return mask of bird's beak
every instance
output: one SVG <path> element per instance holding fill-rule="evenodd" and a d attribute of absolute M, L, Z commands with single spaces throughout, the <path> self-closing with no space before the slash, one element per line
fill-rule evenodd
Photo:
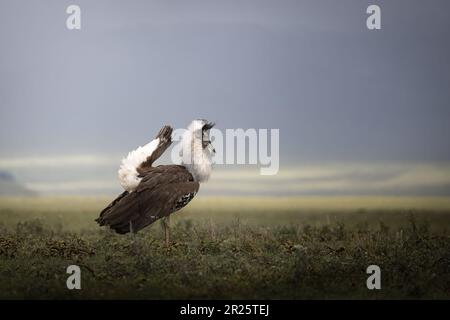
<path fill-rule="evenodd" d="M 211 142 L 212 141 L 209 141 L 208 146 L 213 153 L 216 153 L 216 151 Z"/>
<path fill-rule="evenodd" d="M 204 149 L 208 148 L 211 152 L 215 153 L 216 152 L 215 149 L 212 144 L 210 140 L 205 140 L 202 143 L 203 150 Z"/>

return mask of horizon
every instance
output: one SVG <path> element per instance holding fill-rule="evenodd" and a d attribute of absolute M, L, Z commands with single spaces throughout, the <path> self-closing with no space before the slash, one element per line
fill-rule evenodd
<path fill-rule="evenodd" d="M 309 163 L 282 165 L 278 174 L 271 176 L 260 175 L 259 165 L 216 165 L 209 181 L 201 185 L 200 195 L 249 196 L 392 196 L 450 196 L 450 163 L 392 162 L 363 162 Z M 13 175 L 17 182 L 36 194 L 43 195 L 111 195 L 119 193 L 121 189 L 117 177 L 117 171 L 122 157 L 118 155 L 79 155 L 75 156 L 61 156 L 9 158 L 0 159 L 0 170 Z M 169 163 L 169 151 L 157 161 L 156 165 Z"/>

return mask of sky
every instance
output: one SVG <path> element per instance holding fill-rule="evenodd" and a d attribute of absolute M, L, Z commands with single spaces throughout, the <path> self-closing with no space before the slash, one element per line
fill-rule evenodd
<path fill-rule="evenodd" d="M 300 194 L 425 194 L 450 195 L 450 125 L 450 3 L 445 0 L 428 2 L 408 0 L 388 1 L 275 0 L 217 1 L 34 1 L 0 0 L 0 169 L 12 172 L 19 181 L 40 192 L 118 192 L 116 172 L 121 156 L 152 139 L 162 125 L 169 124 L 176 128 L 184 127 L 194 118 L 205 118 L 216 122 L 219 129 L 236 128 L 280 128 L 280 175 L 276 177 L 261 177 L 253 166 L 221 166 L 208 190 L 213 193 Z M 368 31 L 366 9 L 372 3 L 381 7 L 381 30 Z M 81 30 L 68 30 L 66 7 L 75 3 L 81 7 Z M 249 174 L 238 190 L 234 183 L 232 169 L 243 170 Z M 277 184 L 281 176 L 291 181 Z"/>

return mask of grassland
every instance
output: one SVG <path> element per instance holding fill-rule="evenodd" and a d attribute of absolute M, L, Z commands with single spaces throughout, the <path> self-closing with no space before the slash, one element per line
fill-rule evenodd
<path fill-rule="evenodd" d="M 163 242 L 163 233 L 158 222 L 136 235 L 120 236 L 96 225 L 94 220 L 109 198 L 60 198 L 0 198 L 0 298 L 13 299 L 33 298 L 86 299 L 133 298 L 137 299 L 208 298 L 286 299 L 333 298 L 369 299 L 392 298 L 450 298 L 450 200 L 446 198 L 278 198 L 268 199 L 246 198 L 198 198 L 172 218 L 172 244 L 168 249 Z M 67 290 L 66 285 L 66 267 L 73 263 L 82 268 L 82 290 Z M 382 273 L 382 290 L 368 290 L 366 286 L 366 267 L 373 264 L 380 266 Z"/>

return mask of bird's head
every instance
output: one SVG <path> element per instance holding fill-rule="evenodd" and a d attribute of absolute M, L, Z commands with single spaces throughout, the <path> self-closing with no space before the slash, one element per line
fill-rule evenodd
<path fill-rule="evenodd" d="M 196 180 L 201 181 L 206 181 L 209 177 L 210 171 L 211 173 L 212 160 L 215 150 L 210 139 L 210 130 L 215 124 L 203 119 L 198 119 L 191 122 L 183 136 L 182 141 L 182 154 L 183 163 L 191 172 Z"/>
<path fill-rule="evenodd" d="M 215 153 L 215 150 L 211 142 L 210 137 L 210 129 L 214 127 L 215 123 L 208 121 L 204 119 L 198 119 L 192 121 L 187 130 L 191 133 L 192 142 L 196 142 L 201 141 L 201 145 L 204 152 Z"/>

